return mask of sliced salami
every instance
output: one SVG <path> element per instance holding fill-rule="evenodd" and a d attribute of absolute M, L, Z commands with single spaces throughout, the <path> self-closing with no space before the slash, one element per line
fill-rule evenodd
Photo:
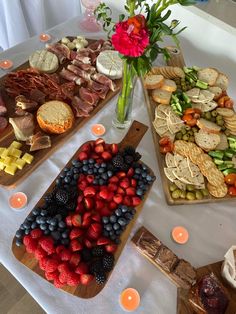
<path fill-rule="evenodd" d="M 8 123 L 8 122 L 6 118 L 0 116 L 0 132 L 1 132 L 7 127 Z"/>

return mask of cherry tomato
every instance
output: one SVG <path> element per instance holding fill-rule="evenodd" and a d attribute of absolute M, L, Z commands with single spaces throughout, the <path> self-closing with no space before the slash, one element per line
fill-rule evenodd
<path fill-rule="evenodd" d="M 189 108 L 184 111 L 184 115 L 194 114 L 195 113 L 195 109 L 193 108 Z"/>
<path fill-rule="evenodd" d="M 198 108 L 194 108 L 194 112 L 198 114 L 201 114 L 202 111 Z"/>
<path fill-rule="evenodd" d="M 172 152 L 172 145 L 167 145 L 165 146 L 161 146 L 160 148 L 160 152 L 164 154 L 169 153 L 167 152 Z"/>
<path fill-rule="evenodd" d="M 186 122 L 187 125 L 193 127 L 191 126 L 195 126 L 197 122 L 197 119 L 193 118 L 191 120 Z"/>
<path fill-rule="evenodd" d="M 185 114 L 182 116 L 182 120 L 185 122 L 187 122 L 193 119 L 193 116 L 190 114 Z"/>
<path fill-rule="evenodd" d="M 228 99 L 230 100 L 226 100 L 224 104 L 225 109 L 226 108 L 231 108 L 229 109 L 233 108 L 234 103 L 232 99 Z"/>
<path fill-rule="evenodd" d="M 231 174 L 226 175 L 224 179 L 226 184 L 231 185 L 235 185 L 236 183 L 236 175 L 235 173 L 231 173 Z"/>
<path fill-rule="evenodd" d="M 236 196 L 236 187 L 232 186 L 228 188 L 228 194 L 232 196 Z"/>
<path fill-rule="evenodd" d="M 170 140 L 168 136 L 163 136 L 165 137 L 162 137 L 159 141 L 160 146 L 164 146 L 169 144 Z"/>
<path fill-rule="evenodd" d="M 217 102 L 220 107 L 224 107 L 225 101 L 230 100 L 230 97 L 228 96 L 224 96 L 220 98 L 219 99 Z"/>

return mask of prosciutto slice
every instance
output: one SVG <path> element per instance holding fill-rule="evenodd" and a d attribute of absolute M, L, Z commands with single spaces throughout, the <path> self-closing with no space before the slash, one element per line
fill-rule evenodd
<path fill-rule="evenodd" d="M 90 81 L 91 79 L 90 74 L 87 72 L 72 64 L 71 64 L 67 66 L 67 69 L 75 74 L 80 77 L 87 81 Z"/>
<path fill-rule="evenodd" d="M 60 71 L 60 76 L 69 81 L 73 81 L 74 82 L 78 85 L 80 86 L 84 81 L 83 79 L 74 73 L 64 68 L 63 68 L 61 72 Z"/>
<path fill-rule="evenodd" d="M 51 140 L 49 136 L 40 132 L 37 132 L 37 133 L 29 137 L 29 138 L 26 142 L 26 144 L 31 146 L 30 149 L 30 151 L 34 151 L 44 149 L 51 147 Z"/>
<path fill-rule="evenodd" d="M 96 73 L 92 75 L 92 79 L 97 82 L 104 85 L 108 86 L 110 89 L 110 90 L 114 91 L 116 90 L 116 86 L 114 82 L 111 79 L 104 75 L 99 73 Z"/>
<path fill-rule="evenodd" d="M 59 43 L 55 43 L 50 45 L 47 45 L 46 48 L 47 50 L 53 53 L 58 57 L 60 64 L 62 64 L 64 60 L 69 59 L 69 61 L 71 57 L 70 50 L 67 46 Z"/>
<path fill-rule="evenodd" d="M 20 95 L 15 98 L 16 106 L 18 108 L 20 108 L 24 110 L 36 110 L 39 106 L 39 104 L 35 101 L 31 100 L 27 98 L 23 95 Z"/>
<path fill-rule="evenodd" d="M 38 89 L 34 89 L 30 91 L 30 99 L 31 99 L 36 102 L 42 104 L 46 101 L 45 100 L 46 94 L 42 92 Z"/>
<path fill-rule="evenodd" d="M 96 68 L 89 64 L 85 64 L 80 61 L 76 60 L 74 60 L 73 59 L 72 64 L 80 68 L 85 71 L 88 71 L 90 73 L 94 73 L 96 70 Z"/>
<path fill-rule="evenodd" d="M 7 112 L 7 109 L 4 101 L 1 94 L 0 95 L 0 116 L 4 116 Z"/>
<path fill-rule="evenodd" d="M 99 50 L 101 49 L 103 44 L 104 44 L 105 41 L 102 39 L 98 40 L 96 42 L 89 44 L 87 48 L 88 48 L 94 51 Z"/>
<path fill-rule="evenodd" d="M 96 93 L 87 88 L 81 87 L 79 91 L 79 95 L 82 100 L 89 104 L 93 106 L 96 106 L 99 100 L 99 95 Z"/>
<path fill-rule="evenodd" d="M 85 54 L 79 52 L 76 56 L 76 57 L 75 59 L 85 64 L 87 64 L 91 65 L 91 59 L 88 55 L 90 54 L 85 55 Z"/>
<path fill-rule="evenodd" d="M 82 100 L 77 96 L 74 96 L 72 102 L 72 108 L 74 109 L 76 117 L 88 117 L 90 112 L 93 110 L 93 105 L 87 103 Z"/>
<path fill-rule="evenodd" d="M 106 96 L 109 90 L 109 87 L 105 85 L 103 85 L 97 82 L 91 80 L 89 83 L 89 87 L 97 94 L 98 94 L 100 98 L 105 99 Z"/>

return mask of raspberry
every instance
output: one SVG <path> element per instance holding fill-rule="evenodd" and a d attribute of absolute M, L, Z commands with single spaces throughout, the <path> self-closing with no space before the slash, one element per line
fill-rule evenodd
<path fill-rule="evenodd" d="M 64 262 L 65 263 L 60 264 L 58 267 L 58 271 L 61 272 L 66 272 L 66 273 L 70 271 L 69 266 L 68 264 Z"/>
<path fill-rule="evenodd" d="M 45 272 L 45 278 L 50 281 L 53 280 L 58 279 L 59 274 L 58 271 L 53 271 L 55 272 Z"/>
<path fill-rule="evenodd" d="M 38 245 L 37 241 L 31 238 L 30 238 L 26 247 L 26 251 L 29 253 L 34 253 L 36 250 L 38 246 Z"/>
<path fill-rule="evenodd" d="M 62 283 L 61 282 L 59 279 L 60 278 L 56 278 L 55 280 L 54 278 L 54 286 L 57 288 L 61 288 L 65 285 Z"/>
<path fill-rule="evenodd" d="M 39 238 L 43 235 L 43 231 L 40 229 L 35 229 L 31 231 L 30 234 L 33 239 L 38 239 Z"/>
<path fill-rule="evenodd" d="M 50 272 L 49 273 L 56 271 L 59 265 L 59 262 L 57 260 L 53 259 L 48 259 L 46 263 L 46 272 Z"/>
<path fill-rule="evenodd" d="M 59 253 L 65 249 L 65 246 L 61 245 L 60 245 L 56 247 L 56 253 L 59 254 L 61 254 Z"/>
<path fill-rule="evenodd" d="M 42 259 L 42 258 L 47 256 L 47 253 L 40 247 L 39 247 L 35 250 L 34 255 L 35 253 L 35 258 L 39 260 Z"/>
<path fill-rule="evenodd" d="M 64 261 L 69 261 L 71 258 L 72 254 L 70 250 L 68 249 L 63 249 L 65 250 L 61 251 L 60 256 L 61 260 Z"/>
<path fill-rule="evenodd" d="M 23 243 L 26 247 L 28 245 L 31 239 L 31 235 L 25 235 L 23 241 Z"/>
<path fill-rule="evenodd" d="M 68 283 L 67 282 L 68 274 L 65 272 L 61 272 L 59 275 L 59 280 L 64 284 Z"/>
<path fill-rule="evenodd" d="M 80 280 L 80 276 L 77 274 L 73 272 L 70 272 L 67 276 L 67 284 L 70 286 L 77 286 L 79 284 Z"/>
<path fill-rule="evenodd" d="M 40 269 L 45 270 L 46 268 L 46 263 L 48 259 L 47 257 L 44 257 L 39 260 L 39 265 Z"/>
<path fill-rule="evenodd" d="M 43 249 L 49 254 L 51 254 L 55 252 L 54 243 L 53 239 L 49 237 L 45 237 L 39 241 L 40 244 L 42 248 Z"/>

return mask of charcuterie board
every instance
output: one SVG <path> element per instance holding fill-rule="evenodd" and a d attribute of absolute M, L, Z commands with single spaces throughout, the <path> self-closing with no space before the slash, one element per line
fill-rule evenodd
<path fill-rule="evenodd" d="M 61 146 L 74 134 L 79 131 L 80 128 L 93 117 L 119 92 L 121 84 L 121 80 L 114 80 L 116 86 L 116 90 L 114 91 L 109 90 L 105 98 L 106 99 L 100 99 L 98 103 L 90 113 L 88 117 L 82 117 L 76 118 L 74 123 L 71 129 L 66 132 L 62 134 L 58 134 L 50 135 L 51 139 L 51 147 L 49 148 L 38 150 L 32 153 L 34 159 L 32 163 L 25 166 L 23 170 L 16 172 L 13 176 L 8 174 L 3 171 L 0 171 L 0 186 L 11 189 L 16 187 L 19 184 L 26 178 L 44 161 L 54 152 Z M 7 75 L 0 78 L 0 88 L 2 96 L 7 108 L 7 114 L 6 118 L 11 117 L 15 115 L 15 102 L 14 98 L 8 96 L 3 86 L 4 85 L 4 81 Z M 0 137 L 0 147 L 8 147 L 15 139 L 15 138 L 12 126 L 9 124 L 5 130 L 1 132 Z M 23 64 L 15 69 L 14 71 L 30 68 L 28 61 Z M 56 72 L 59 73 L 69 62 L 68 60 L 61 64 Z M 29 146 L 22 142 L 22 150 L 29 153 Z M 91 43 L 95 40 L 87 40 Z M 66 80 L 62 79 L 62 82 L 66 82 Z M 80 87 L 76 87 L 78 92 L 79 88 Z"/>
<path fill-rule="evenodd" d="M 34 272 L 44 278 L 45 278 L 43 272 L 39 267 L 38 263 L 33 254 L 27 253 L 24 245 L 18 246 L 16 244 L 16 238 L 14 238 L 12 245 L 12 249 L 13 253 L 17 260 Z M 128 145 L 136 148 L 144 135 L 147 131 L 148 127 L 136 121 L 134 121 L 124 139 L 118 144 L 119 150 L 127 146 Z M 105 285 L 100 285 L 95 282 L 95 278 L 87 285 L 83 285 L 79 284 L 77 287 L 73 287 L 67 286 L 62 287 L 63 290 L 76 296 L 83 298 L 91 298 L 95 296 L 103 289 Z M 131 220 L 122 234 L 120 238 L 121 242 L 118 247 L 114 254 L 114 267 L 124 247 L 137 218 L 143 208 L 143 204 L 148 194 L 151 187 L 151 183 L 146 192 L 142 201 L 136 208 L 136 213 L 133 219 Z M 40 206 L 43 204 L 45 195 L 52 191 L 55 186 L 56 182 L 63 170 L 54 181 L 36 205 L 35 208 Z M 81 147 L 66 165 L 67 169 L 71 166 L 72 162 L 78 155 L 81 151 Z M 154 175 L 153 174 L 150 169 L 150 174 Z M 108 278 L 109 278 L 112 272 L 110 272 Z M 92 142 L 88 142 L 83 145 L 87 144 Z M 140 164 L 144 165 L 143 163 Z"/>

